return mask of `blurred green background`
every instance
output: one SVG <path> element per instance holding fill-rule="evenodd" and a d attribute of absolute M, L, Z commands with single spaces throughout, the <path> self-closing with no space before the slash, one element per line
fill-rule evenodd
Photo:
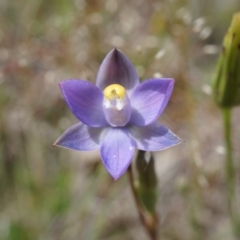
<path fill-rule="evenodd" d="M 102 166 L 98 151 L 89 153 L 81 153 L 53 147 L 53 143 L 65 129 L 77 122 L 62 98 L 58 84 L 63 79 L 85 79 L 95 82 L 96 74 L 103 58 L 112 48 L 117 47 L 123 51 L 134 64 L 141 80 L 153 77 L 175 77 L 175 88 L 168 107 L 159 120 L 183 139 L 184 143 L 176 147 L 155 154 L 157 171 L 159 179 L 159 193 L 158 210 L 161 221 L 161 234 L 163 240 L 231 240 L 232 236 L 225 195 L 226 189 L 224 181 L 224 146 L 221 115 L 211 96 L 211 83 L 223 37 L 230 23 L 233 13 L 240 10 L 240 0 L 167 0 L 142 0 L 138 1 L 94 0 L 0 0 L 0 240 L 9 240 L 147 240 L 148 238 L 139 220 L 126 175 L 115 183 Z M 239 109 L 235 108 L 233 120 L 235 149 L 234 155 L 236 160 L 240 158 L 239 143 Z M 238 201 L 240 196 L 238 193 L 235 203 L 236 212 L 240 211 Z M 239 174 L 239 162 L 235 161 L 236 170 Z"/>

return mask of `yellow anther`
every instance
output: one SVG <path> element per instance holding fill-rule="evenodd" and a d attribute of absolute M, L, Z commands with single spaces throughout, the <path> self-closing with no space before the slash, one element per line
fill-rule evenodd
<path fill-rule="evenodd" d="M 121 99 L 125 96 L 126 92 L 125 88 L 122 86 L 118 84 L 113 84 L 108 86 L 104 89 L 103 93 L 106 98 L 110 100 L 117 99 L 117 98 Z"/>

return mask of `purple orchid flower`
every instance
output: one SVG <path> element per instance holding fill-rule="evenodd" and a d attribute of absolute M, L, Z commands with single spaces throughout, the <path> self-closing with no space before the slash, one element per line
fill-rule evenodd
<path fill-rule="evenodd" d="M 89 81 L 81 80 L 65 80 L 60 83 L 63 96 L 70 109 L 80 122 L 67 129 L 53 145 L 75 150 L 84 151 L 88 151 L 100 148 L 101 158 L 106 169 L 115 180 L 122 176 L 130 164 L 136 148 L 147 151 L 159 151 L 173 146 L 178 144 L 182 141 L 167 128 L 156 121 L 164 110 L 168 102 L 174 86 L 174 80 L 169 78 L 157 79 L 150 79 L 140 83 L 136 72 L 133 66 L 127 57 L 119 49 L 113 49 L 105 58 L 100 67 L 97 77 L 96 86 Z"/>

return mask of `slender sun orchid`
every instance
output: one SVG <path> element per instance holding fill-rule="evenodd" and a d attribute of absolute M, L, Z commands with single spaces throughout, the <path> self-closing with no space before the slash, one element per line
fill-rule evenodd
<path fill-rule="evenodd" d="M 64 99 L 74 115 L 80 122 L 67 129 L 57 140 L 53 145 L 75 150 L 84 151 L 88 151 L 100 148 L 100 152 L 103 164 L 112 177 L 116 180 L 124 174 L 131 162 L 136 148 L 141 150 L 150 151 L 159 151 L 173 146 L 178 144 L 182 141 L 167 128 L 156 121 L 164 110 L 168 102 L 174 86 L 174 80 L 169 78 L 155 79 L 149 79 L 141 83 L 133 66 L 127 57 L 119 49 L 113 49 L 105 58 L 100 66 L 95 85 L 88 81 L 84 80 L 67 80 L 60 82 L 60 86 Z"/>

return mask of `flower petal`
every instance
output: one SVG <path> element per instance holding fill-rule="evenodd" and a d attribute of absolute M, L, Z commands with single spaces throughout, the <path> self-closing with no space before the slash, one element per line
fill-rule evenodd
<path fill-rule="evenodd" d="M 134 126 L 130 128 L 130 133 L 135 141 L 138 149 L 148 151 L 157 151 L 172 147 L 182 142 L 182 140 L 167 128 L 157 122 L 155 122 L 147 126 L 141 127 Z"/>
<path fill-rule="evenodd" d="M 104 131 L 104 128 L 92 128 L 82 123 L 79 123 L 74 125 L 69 128 L 58 138 L 54 144 L 56 146 L 58 146 L 74 150 L 84 151 L 88 151 L 93 150 L 99 147 L 99 143 L 101 142 L 101 137 Z"/>
<path fill-rule="evenodd" d="M 64 98 L 74 115 L 81 121 L 87 125 L 94 127 L 102 127 L 108 125 L 105 118 L 102 107 L 103 97 L 102 93 L 95 85 L 90 82 L 83 80 L 68 80 L 60 82 L 60 85 Z"/>
<path fill-rule="evenodd" d="M 103 141 L 101 148 L 101 156 L 106 169 L 115 180 L 122 176 L 127 169 L 131 162 L 133 155 L 134 155 L 135 145 L 134 141 L 130 138 L 129 134 L 127 129 L 121 128 L 110 128 L 108 132 Z"/>
<path fill-rule="evenodd" d="M 174 84 L 174 79 L 151 79 L 145 81 L 138 86 L 134 91 L 130 99 L 131 104 L 132 108 L 132 113 L 130 121 L 131 124 L 139 126 L 144 126 L 150 124 L 158 118 L 165 108 L 168 102 L 172 92 Z"/>
<path fill-rule="evenodd" d="M 97 76 L 96 85 L 102 90 L 103 90 L 108 86 L 112 84 L 118 84 L 123 86 L 127 91 L 129 95 L 138 83 L 139 85 L 139 79 L 135 69 L 130 61 L 122 52 L 115 48 L 106 56 L 101 65 Z"/>

